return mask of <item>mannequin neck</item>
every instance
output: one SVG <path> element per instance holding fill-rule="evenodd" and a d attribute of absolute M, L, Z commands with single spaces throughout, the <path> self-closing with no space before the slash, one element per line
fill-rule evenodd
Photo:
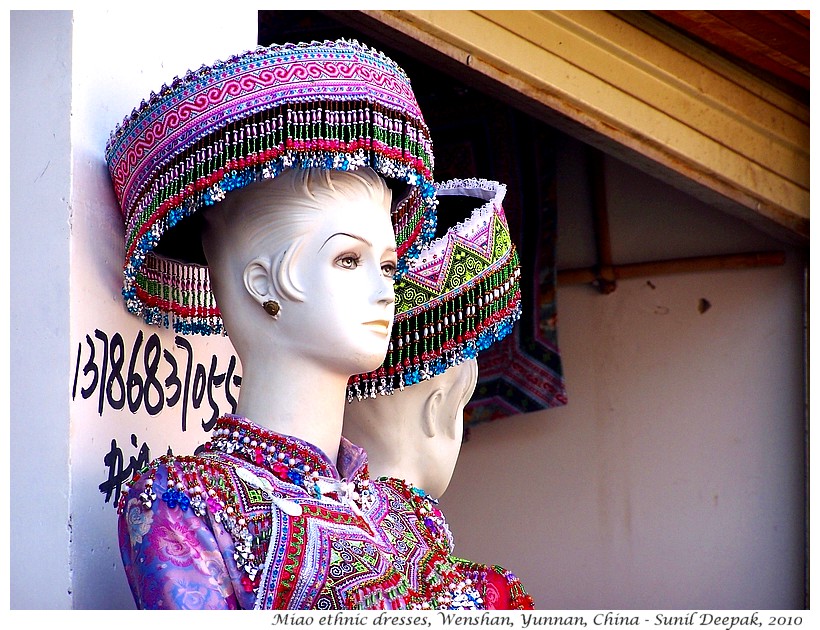
<path fill-rule="evenodd" d="M 345 414 L 344 436 L 368 452 L 368 466 L 372 478 L 389 477 L 400 479 L 424 490 L 434 496 L 433 490 L 439 490 L 432 481 L 431 472 L 437 469 L 436 463 L 424 455 L 429 451 L 424 446 L 429 437 L 423 433 L 420 417 L 420 404 L 407 390 L 400 395 L 380 397 L 348 404 Z"/>
<path fill-rule="evenodd" d="M 276 353 L 267 353 L 265 358 L 251 356 L 242 359 L 243 375 L 236 413 L 265 428 L 284 435 L 294 436 L 320 448 L 335 466 L 341 438 L 347 379 L 307 360 L 300 361 L 291 357 L 286 360 L 271 360 L 270 357 L 283 356 Z"/>
<path fill-rule="evenodd" d="M 474 391 L 478 372 L 476 360 L 469 360 L 451 368 L 434 378 L 422 381 L 393 394 L 355 402 L 348 405 L 344 413 L 344 429 L 346 437 L 366 450 L 368 454 L 370 472 L 373 477 L 391 477 L 403 480 L 423 490 L 432 497 L 439 498 L 446 491 L 454 470 L 460 449 L 463 432 L 463 408 Z"/>

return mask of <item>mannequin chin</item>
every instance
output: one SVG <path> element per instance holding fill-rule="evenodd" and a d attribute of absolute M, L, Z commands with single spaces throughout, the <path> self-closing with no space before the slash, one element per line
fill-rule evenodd
<path fill-rule="evenodd" d="M 463 435 L 463 412 L 476 387 L 478 372 L 477 360 L 473 359 L 463 362 L 430 379 L 422 381 L 390 395 L 353 402 L 346 407 L 344 418 L 344 433 L 347 438 L 361 446 L 368 452 L 371 477 L 389 477 L 402 479 L 422 489 L 433 497 L 440 497 L 449 485 L 459 454 Z"/>

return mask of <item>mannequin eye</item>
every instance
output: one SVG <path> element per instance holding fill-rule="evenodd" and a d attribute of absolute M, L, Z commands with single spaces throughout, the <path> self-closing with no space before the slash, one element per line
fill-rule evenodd
<path fill-rule="evenodd" d="M 337 259 L 336 263 L 341 267 L 345 269 L 355 269 L 359 266 L 360 262 L 360 257 L 355 255 L 349 254 L 345 254 Z"/>
<path fill-rule="evenodd" d="M 396 264 L 392 262 L 387 262 L 382 264 L 381 268 L 382 272 L 385 277 L 394 278 L 397 270 Z"/>

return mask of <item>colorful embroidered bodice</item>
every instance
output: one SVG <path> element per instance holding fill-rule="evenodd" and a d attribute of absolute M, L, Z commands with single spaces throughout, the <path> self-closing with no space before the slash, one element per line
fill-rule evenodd
<path fill-rule="evenodd" d="M 138 608 L 388 609 L 406 607 L 411 594 L 407 578 L 395 569 L 395 547 L 362 511 L 379 511 L 380 495 L 370 489 L 365 452 L 343 439 L 337 461 L 338 471 L 323 453 L 306 442 L 262 429 L 242 417 L 227 415 L 218 421 L 211 440 L 194 456 L 159 458 L 132 481 L 120 504 L 119 532 L 121 553 L 128 580 Z"/>
<path fill-rule="evenodd" d="M 442 512 L 437 506 L 437 500 L 402 479 L 382 477 L 371 483 L 371 492 L 380 499 L 371 503 L 369 515 L 390 540 L 397 552 L 397 568 L 406 574 L 415 595 L 409 606 L 416 608 L 465 610 L 470 609 L 533 609 L 532 600 L 514 574 L 497 566 L 489 566 L 453 557 L 453 537 Z"/>

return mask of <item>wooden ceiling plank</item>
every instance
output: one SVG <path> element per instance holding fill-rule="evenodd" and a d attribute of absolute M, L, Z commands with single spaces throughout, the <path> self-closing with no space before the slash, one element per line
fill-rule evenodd
<path fill-rule="evenodd" d="M 804 89 L 809 89 L 809 47 L 806 39 L 771 23 L 761 11 L 699 11 L 693 10 L 677 11 L 661 10 L 651 12 L 671 24 L 714 47 L 726 54 L 763 69 Z"/>
<path fill-rule="evenodd" d="M 780 13 L 775 11 L 711 11 L 710 13 L 757 43 L 763 49 L 776 52 L 808 68 L 809 60 L 808 31 L 797 32 L 794 28 L 787 28 L 775 18 Z"/>

